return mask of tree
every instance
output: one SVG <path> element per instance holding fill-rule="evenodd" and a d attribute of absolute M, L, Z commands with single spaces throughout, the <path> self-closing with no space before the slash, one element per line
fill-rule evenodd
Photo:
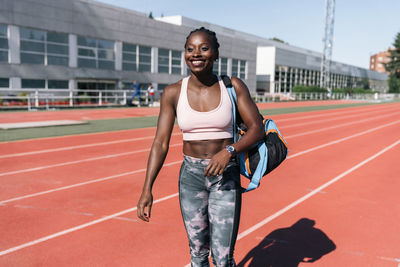
<path fill-rule="evenodd" d="M 395 40 L 393 44 L 394 48 L 390 50 L 389 51 L 390 55 L 389 56 L 390 60 L 388 63 L 384 64 L 386 69 L 389 73 L 389 82 L 388 80 L 389 88 L 389 93 L 400 93 L 400 31 L 396 36 Z"/>
<path fill-rule="evenodd" d="M 151 10 L 148 17 L 148 18 L 153 19 L 154 19 L 152 12 Z"/>

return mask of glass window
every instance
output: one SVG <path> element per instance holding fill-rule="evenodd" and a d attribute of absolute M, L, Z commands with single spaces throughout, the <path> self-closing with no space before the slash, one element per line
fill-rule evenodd
<path fill-rule="evenodd" d="M 96 39 L 89 38 L 80 36 L 78 36 L 78 46 L 85 46 L 94 47 L 98 46 L 96 44 Z"/>
<path fill-rule="evenodd" d="M 226 58 L 220 58 L 219 63 L 220 61 L 221 69 L 220 75 L 226 75 L 229 73 L 227 72 L 228 66 L 228 59 Z"/>
<path fill-rule="evenodd" d="M 57 43 L 68 44 L 68 35 L 63 33 L 49 32 L 47 32 L 47 41 L 50 42 Z"/>
<path fill-rule="evenodd" d="M 34 54 L 21 52 L 20 54 L 21 56 L 21 63 L 36 64 L 44 64 L 44 55 L 42 54 Z"/>
<path fill-rule="evenodd" d="M 40 52 L 44 54 L 45 50 L 45 48 L 44 43 L 28 41 L 21 41 L 21 51 L 38 52 Z"/>
<path fill-rule="evenodd" d="M 0 23 L 0 37 L 4 37 L 7 38 L 7 25 L 1 25 Z"/>
<path fill-rule="evenodd" d="M 1 38 L 0 36 L 0 49 L 8 49 L 8 40 L 5 38 Z"/>
<path fill-rule="evenodd" d="M 49 32 L 39 30 L 20 27 L 20 54 L 22 63 L 39 64 L 55 65 L 59 65 L 68 66 L 69 47 L 68 38 L 68 34 L 63 33 Z"/>
<path fill-rule="evenodd" d="M 0 88 L 9 88 L 9 79 L 7 78 L 0 78 Z"/>
<path fill-rule="evenodd" d="M 159 48 L 158 53 L 158 72 L 161 73 L 169 73 L 169 51 L 170 50 L 166 49 Z"/>
<path fill-rule="evenodd" d="M 48 65 L 58 65 L 67 66 L 68 64 L 68 57 L 51 56 L 49 56 L 47 57 L 48 63 L 47 61 Z"/>
<path fill-rule="evenodd" d="M 113 41 L 103 40 L 91 38 L 80 36 L 78 36 L 78 66 L 88 68 L 111 69 L 115 69 L 115 58 L 114 43 Z"/>
<path fill-rule="evenodd" d="M 7 62 L 8 60 L 8 52 L 6 51 L 0 51 L 0 61 Z"/>
<path fill-rule="evenodd" d="M 133 44 L 123 43 L 122 46 L 122 68 L 123 70 L 136 71 L 137 69 L 137 46 Z"/>
<path fill-rule="evenodd" d="M 5 25 L 1 25 L 0 23 L 0 62 L 7 62 L 8 60 L 8 43 L 7 26 Z"/>
<path fill-rule="evenodd" d="M 24 88 L 45 88 L 45 80 L 33 79 L 22 79 L 21 82 L 21 87 Z"/>
<path fill-rule="evenodd" d="M 51 89 L 67 89 L 69 88 L 69 84 L 68 80 L 48 80 L 48 88 Z"/>
<path fill-rule="evenodd" d="M 237 59 L 232 59 L 232 76 L 233 76 L 237 77 L 238 75 L 238 64 L 239 66 L 238 61 Z"/>
<path fill-rule="evenodd" d="M 151 70 L 151 47 L 143 46 L 139 46 L 139 71 L 142 72 L 150 72 Z"/>
<path fill-rule="evenodd" d="M 50 54 L 58 54 L 67 55 L 67 57 L 69 53 L 69 49 L 68 46 L 63 45 L 51 44 L 47 44 L 47 53 Z"/>
<path fill-rule="evenodd" d="M 245 79 L 246 77 L 246 61 L 242 60 L 240 62 L 240 72 L 239 76 L 241 79 Z"/>
<path fill-rule="evenodd" d="M 181 74 L 182 69 L 181 65 L 182 57 L 182 53 L 183 52 L 179 51 L 172 50 L 172 67 L 172 71 L 171 69 L 172 74 Z"/>
<path fill-rule="evenodd" d="M 213 73 L 217 74 L 218 76 L 219 74 L 219 60 L 217 61 L 215 61 L 213 65 Z"/>
<path fill-rule="evenodd" d="M 20 27 L 20 39 L 29 40 L 45 41 L 46 32 L 44 31 L 39 30 L 31 29 Z"/>

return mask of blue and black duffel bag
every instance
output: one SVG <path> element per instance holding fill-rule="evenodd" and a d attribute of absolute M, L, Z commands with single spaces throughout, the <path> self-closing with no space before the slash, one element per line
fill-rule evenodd
<path fill-rule="evenodd" d="M 238 157 L 240 164 L 240 173 L 251 181 L 248 186 L 243 192 L 247 192 L 255 189 L 259 186 L 261 178 L 269 173 L 281 164 L 286 159 L 288 152 L 287 144 L 276 125 L 272 119 L 264 119 L 261 114 L 259 115 L 263 118 L 263 122 L 265 130 L 265 138 L 252 147 L 247 151 L 239 154 Z M 227 89 L 232 102 L 233 110 L 234 132 L 234 142 L 239 141 L 242 136 L 246 134 L 247 128 L 243 122 L 238 111 L 237 104 L 237 98 L 235 90 L 232 85 L 229 76 L 221 76 Z"/>

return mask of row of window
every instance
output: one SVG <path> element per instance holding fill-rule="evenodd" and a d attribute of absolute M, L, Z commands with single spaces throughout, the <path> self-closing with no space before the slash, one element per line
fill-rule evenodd
<path fill-rule="evenodd" d="M 47 80 L 47 86 L 46 84 L 46 80 L 38 79 L 21 79 L 21 88 L 32 89 L 40 88 L 57 89 L 68 89 L 69 85 L 69 81 L 67 80 Z M 0 78 L 0 88 L 8 88 L 10 87 L 9 80 L 8 78 Z"/>
<path fill-rule="evenodd" d="M 27 28 L 20 27 L 20 57 L 21 63 L 69 66 L 69 35 L 64 33 L 59 33 Z M 115 70 L 115 41 L 103 40 L 81 36 L 77 36 L 77 67 Z M 152 47 L 126 43 L 122 43 L 122 70 L 131 71 L 150 72 L 152 64 Z M 158 73 L 182 74 L 182 51 L 158 48 Z M 7 25 L 0 25 L 0 61 L 8 61 L 8 50 Z M 246 65 L 246 61 L 242 60 L 232 59 L 232 75 L 245 79 Z M 214 65 L 214 72 L 221 75 L 228 73 L 228 58 L 221 58 Z"/>

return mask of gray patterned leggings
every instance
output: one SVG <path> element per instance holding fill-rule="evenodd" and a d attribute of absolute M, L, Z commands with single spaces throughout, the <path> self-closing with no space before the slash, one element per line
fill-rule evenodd
<path fill-rule="evenodd" d="M 236 162 L 232 160 L 222 175 L 210 177 L 204 177 L 203 172 L 209 161 L 206 159 L 199 159 L 187 156 L 184 156 L 184 160 L 180 170 L 179 183 L 179 193 L 181 210 L 189 241 L 192 267 L 208 267 L 209 263 L 208 259 L 211 246 L 211 253 L 214 265 L 220 267 L 236 266 L 233 257 L 233 252 L 239 225 L 241 201 L 240 171 Z"/>

